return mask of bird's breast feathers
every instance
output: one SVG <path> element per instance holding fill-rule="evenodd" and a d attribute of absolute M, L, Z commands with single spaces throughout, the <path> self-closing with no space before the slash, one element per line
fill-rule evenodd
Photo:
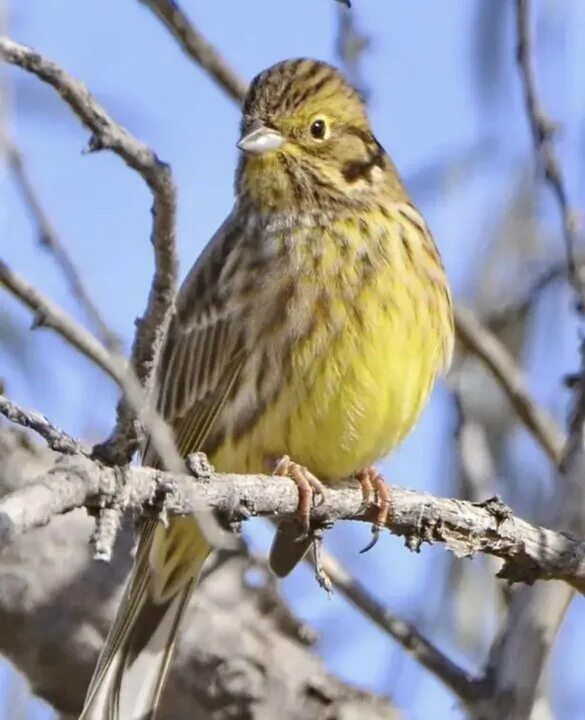
<path fill-rule="evenodd" d="M 445 279 L 433 243 L 417 213 L 409 206 L 359 219 L 349 217 L 325 227 L 304 226 L 283 228 L 264 240 L 275 264 L 272 283 L 258 283 L 253 317 L 255 325 L 250 351 L 232 407 L 233 427 L 215 461 L 221 468 L 254 471 L 265 470 L 265 458 L 287 453 L 325 479 L 345 477 L 380 458 L 397 445 L 412 428 L 428 396 L 435 377 L 447 363 L 451 350 L 451 308 Z"/>

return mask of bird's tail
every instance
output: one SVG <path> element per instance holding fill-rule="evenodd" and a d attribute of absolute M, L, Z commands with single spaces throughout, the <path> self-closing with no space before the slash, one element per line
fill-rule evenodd
<path fill-rule="evenodd" d="M 299 539 L 302 529 L 297 520 L 287 520 L 279 523 L 272 544 L 269 556 L 269 565 L 273 572 L 279 577 L 283 578 L 287 576 L 304 557 L 310 548 L 313 542 L 310 536 Z"/>
<path fill-rule="evenodd" d="M 132 574 L 129 580 L 119 609 L 101 652 L 86 698 L 80 720 L 154 720 L 164 682 L 170 663 L 180 621 L 210 549 L 196 522 L 190 517 L 173 518 L 167 527 L 152 521 L 146 521 L 142 531 Z"/>

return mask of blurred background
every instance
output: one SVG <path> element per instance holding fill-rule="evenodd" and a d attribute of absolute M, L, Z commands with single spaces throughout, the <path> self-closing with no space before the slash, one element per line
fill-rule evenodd
<path fill-rule="evenodd" d="M 393 158 L 437 239 L 457 298 L 472 308 L 503 341 L 526 372 L 532 394 L 564 427 L 570 400 L 563 378 L 578 369 L 578 332 L 573 296 L 567 285 L 558 210 L 538 173 L 516 62 L 514 4 L 505 0 L 418 0 L 354 0 L 351 12 L 333 0 L 182 1 L 184 11 L 245 79 L 283 57 L 313 56 L 342 66 L 367 97 L 376 134 Z M 171 164 L 179 190 L 178 239 L 183 274 L 231 208 L 238 128 L 238 106 L 195 64 L 187 58 L 153 15 L 136 0 L 13 0 L 0 0 L 2 30 L 18 41 L 35 48 L 84 81 L 114 117 Z M 136 317 L 142 313 L 153 267 L 149 239 L 151 198 L 142 181 L 111 153 L 80 154 L 89 136 L 54 91 L 24 72 L 3 68 L 0 122 L 9 128 L 53 227 L 74 258 L 94 300 L 128 349 Z M 474 359 L 459 353 L 449 378 L 438 387 L 415 433 L 382 467 L 389 483 L 476 501 L 497 493 L 522 516 L 538 523 L 548 518 L 558 482 L 546 456 L 517 421 L 504 397 Z M 387 533 L 371 553 L 357 554 L 369 537 L 369 528 L 356 523 L 339 526 L 326 535 L 326 545 L 388 608 L 413 622 L 430 639 L 472 673 L 482 668 L 509 601 L 509 589 L 494 576 L 499 564 L 488 558 L 456 559 L 437 545 L 413 554 Z M 413 659 L 336 594 L 330 599 L 318 588 L 308 568 L 300 568 L 282 586 L 294 612 L 320 634 L 317 649 L 333 672 L 356 685 L 389 696 L 407 719 L 466 717 L 455 697 Z M 118 392 L 112 382 L 50 331 L 30 332 L 30 313 L 4 292 L 0 292 L 0 377 L 11 399 L 47 414 L 60 427 L 91 442 L 101 440 L 111 429 Z M 560 126 L 556 147 L 573 205 L 580 210 L 585 200 L 585 4 L 577 0 L 534 2 L 534 49 L 539 90 L 546 110 Z M 0 158 L 0 249 L 4 260 L 83 322 L 87 321 L 40 240 L 8 162 Z M 548 661 L 543 688 L 545 718 L 576 720 L 585 717 L 582 649 L 585 645 L 585 607 L 579 598 L 569 608 Z M 13 720 L 18 697 L 19 719 L 54 718 L 51 708 L 29 694 L 25 681 L 7 662 L 0 665 L 0 719 Z M 266 550 L 272 531 L 260 521 L 252 521 L 244 529 L 254 548 Z"/>

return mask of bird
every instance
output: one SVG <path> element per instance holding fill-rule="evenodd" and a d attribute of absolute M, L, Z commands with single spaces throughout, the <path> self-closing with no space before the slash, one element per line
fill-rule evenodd
<path fill-rule="evenodd" d="M 377 504 L 376 526 L 384 525 L 391 510 L 391 495 L 373 464 L 395 449 L 412 430 L 426 403 L 435 380 L 449 367 L 454 337 L 451 292 L 442 261 L 427 224 L 411 200 L 393 162 L 373 133 L 364 101 L 338 69 L 322 61 L 302 58 L 281 61 L 256 75 L 243 101 L 233 209 L 195 262 L 181 286 L 163 347 L 156 379 L 158 409 L 169 424 L 182 457 L 201 450 L 219 472 L 274 473 L 292 478 L 299 488 L 299 516 L 280 525 L 273 542 L 269 563 L 278 577 L 288 575 L 311 544 L 310 510 L 325 485 L 355 477 L 361 484 L 365 503 Z M 176 517 L 166 525 L 143 519 L 134 567 L 117 614 L 102 651 L 87 694 L 81 720 L 135 720 L 155 717 L 182 617 L 210 549 L 194 517 Z M 161 466 L 151 444 L 147 443 L 142 464 Z"/>

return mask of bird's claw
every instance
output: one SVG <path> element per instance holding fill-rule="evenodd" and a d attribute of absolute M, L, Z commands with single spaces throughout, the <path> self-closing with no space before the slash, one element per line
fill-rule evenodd
<path fill-rule="evenodd" d="M 310 514 L 312 505 L 323 501 L 324 495 L 324 489 L 322 483 L 305 467 L 291 460 L 289 456 L 285 455 L 278 460 L 273 471 L 273 475 L 288 477 L 297 485 L 299 497 L 297 513 L 297 518 L 302 530 L 296 541 L 300 542 L 308 538 L 311 530 L 310 523 Z"/>
<path fill-rule="evenodd" d="M 378 541 L 381 530 L 387 523 L 392 511 L 392 503 L 390 491 L 384 480 L 383 476 L 374 468 L 370 467 L 360 471 L 356 474 L 356 478 L 360 484 L 362 491 L 362 502 L 360 506 L 360 513 L 374 506 L 378 508 L 377 509 L 372 527 L 372 539 L 360 552 L 362 554 L 372 549 Z"/>

